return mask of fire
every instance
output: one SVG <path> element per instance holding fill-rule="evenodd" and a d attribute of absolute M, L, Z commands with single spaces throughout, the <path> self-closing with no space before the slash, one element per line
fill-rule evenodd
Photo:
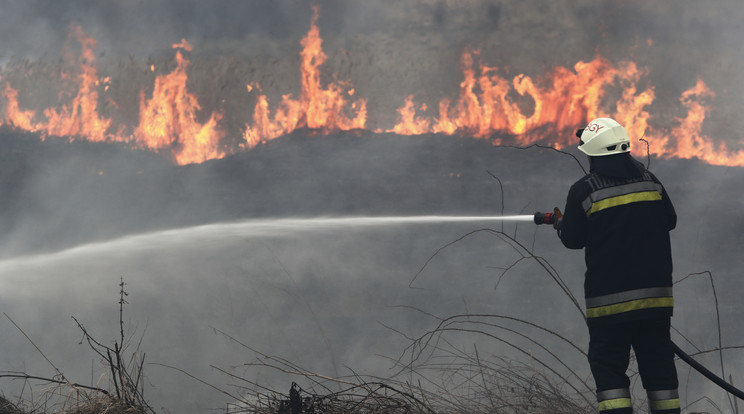
<path fill-rule="evenodd" d="M 67 136 L 79 136 L 92 141 L 103 141 L 108 138 L 107 131 L 111 123 L 110 119 L 101 118 L 98 112 L 98 101 L 99 97 L 97 89 L 99 82 L 97 75 L 97 70 L 94 66 L 96 42 L 92 37 L 86 35 L 78 25 L 72 26 L 71 35 L 80 43 L 82 51 L 78 60 L 80 71 L 77 82 L 79 87 L 77 95 L 69 106 L 62 105 L 59 111 L 54 108 L 48 108 L 43 112 L 47 119 L 47 125 L 43 128 L 48 135 Z"/>
<path fill-rule="evenodd" d="M 94 65 L 96 42 L 92 37 L 86 35 L 79 26 L 73 25 L 70 32 L 70 39 L 74 38 L 81 45 L 81 54 L 77 60 L 79 72 L 74 79 L 78 89 L 76 95 L 70 103 L 62 105 L 58 108 L 51 107 L 43 110 L 45 120 L 35 122 L 36 112 L 31 110 L 21 110 L 18 101 L 18 91 L 14 89 L 7 83 L 3 94 L 7 101 L 4 120 L 10 125 L 33 132 L 40 132 L 44 135 L 52 135 L 74 137 L 78 137 L 92 141 L 104 141 L 110 138 L 107 131 L 111 123 L 110 119 L 100 117 L 98 110 L 98 103 L 99 97 L 97 89 L 100 83 L 97 76 L 97 70 Z M 66 51 L 67 58 L 72 60 L 70 51 Z M 66 95 L 61 90 L 60 97 Z"/>
<path fill-rule="evenodd" d="M 152 97 L 148 100 L 145 96 L 144 87 L 140 92 L 140 122 L 134 133 L 135 140 L 141 147 L 155 150 L 170 149 L 178 165 L 198 163 L 211 159 L 224 157 L 225 153 L 220 147 L 220 139 L 226 134 L 217 127 L 222 115 L 214 111 L 207 122 L 202 124 L 197 119 L 197 113 L 201 108 L 196 97 L 188 91 L 187 85 L 188 77 L 186 70 L 190 62 L 184 58 L 180 50 L 178 50 L 175 57 L 177 66 L 171 73 L 158 76 L 155 81 Z M 184 38 L 180 43 L 172 45 L 173 49 L 181 49 L 191 52 L 192 46 Z"/>
<path fill-rule="evenodd" d="M 673 128 L 669 136 L 674 138 L 674 142 L 666 138 L 659 139 L 664 145 L 660 148 L 652 148 L 651 152 L 656 155 L 667 157 L 674 156 L 682 158 L 698 158 L 710 164 L 717 165 L 744 166 L 744 150 L 732 151 L 723 143 L 715 145 L 709 137 L 702 135 L 702 125 L 709 110 L 702 102 L 715 96 L 702 79 L 698 79 L 696 85 L 685 91 L 680 98 L 680 103 L 688 109 L 687 118 L 677 118 L 679 125 Z"/>
<path fill-rule="evenodd" d="M 205 123 L 198 122 L 197 113 L 201 108 L 196 97 L 188 91 L 186 84 L 188 79 L 186 72 L 189 62 L 178 49 L 175 57 L 177 66 L 171 73 L 159 76 L 155 80 L 152 97 L 146 100 L 144 88 L 140 91 L 140 120 L 132 135 L 124 135 L 125 126 L 119 126 L 115 133 L 111 132 L 111 120 L 100 115 L 98 110 L 99 88 L 109 91 L 110 77 L 99 80 L 94 64 L 96 43 L 93 38 L 85 34 L 79 26 L 73 26 L 69 36 L 81 45 L 81 55 L 76 61 L 79 74 L 71 79 L 76 93 L 69 103 L 47 108 L 42 111 L 44 120 L 38 120 L 37 111 L 20 109 L 17 91 L 7 81 L 3 93 L 6 103 L 3 119 L 5 124 L 24 130 L 41 133 L 43 138 L 50 135 L 72 137 L 98 142 L 103 141 L 114 141 L 129 142 L 142 148 L 158 151 L 164 149 L 170 150 L 175 161 L 179 164 L 193 163 L 222 157 L 226 154 L 220 147 L 219 141 L 225 135 L 217 126 L 223 115 L 214 111 Z M 191 46 L 185 39 L 172 47 L 188 51 L 192 50 Z M 67 88 L 59 91 L 60 100 L 71 93 Z M 63 80 L 69 77 L 63 73 Z"/>
<path fill-rule="evenodd" d="M 613 117 L 625 127 L 630 136 L 650 142 L 650 153 L 661 157 L 698 158 L 713 165 L 744 166 L 744 150 L 732 151 L 723 144 L 716 145 L 711 138 L 704 136 L 701 131 L 708 109 L 702 100 L 716 96 L 702 80 L 681 95 L 680 103 L 688 109 L 686 118 L 676 118 L 678 125 L 669 130 L 656 130 L 649 125 L 650 113 L 645 109 L 656 99 L 652 86 L 639 91 L 638 83 L 645 73 L 632 62 L 622 62 L 615 66 L 599 55 L 593 61 L 576 63 L 572 70 L 562 67 L 555 68 L 543 77 L 534 79 L 521 73 L 510 80 L 498 75 L 498 69 L 481 64 L 477 70 L 473 56 L 479 56 L 478 51 L 464 51 L 461 61 L 463 79 L 460 84 L 459 97 L 454 106 L 448 98 L 440 99 L 438 118 L 430 119 L 417 115 L 412 95 L 405 99 L 403 106 L 398 109 L 399 121 L 389 132 L 405 135 L 431 133 L 456 134 L 491 139 L 496 145 L 503 142 L 497 137 L 506 134 L 514 136 L 514 144 L 528 145 L 544 141 L 547 134 L 557 136 L 549 143 L 558 148 L 576 144 L 572 131 L 596 117 Z M 623 93 L 617 100 L 613 108 L 605 103 L 608 88 L 620 85 Z M 532 111 L 524 111 L 513 99 L 515 95 L 532 102 Z"/>
<path fill-rule="evenodd" d="M 409 95 L 405 100 L 405 105 L 397 110 L 401 121 L 393 129 L 388 131 L 403 135 L 419 135 L 430 131 L 430 126 L 431 122 L 429 120 L 416 116 L 416 113 L 413 100 L 413 95 Z"/>
<path fill-rule="evenodd" d="M 640 75 L 634 63 L 628 63 L 616 68 L 600 56 L 589 62 L 578 62 L 571 71 L 560 66 L 544 77 L 536 79 L 521 74 L 510 80 L 499 76 L 496 68 L 480 64 L 480 70 L 475 70 L 473 55 L 479 53 L 466 51 L 462 57 L 463 80 L 460 84 L 459 98 L 453 106 L 449 99 L 442 99 L 439 103 L 439 117 L 431 121 L 416 115 L 411 96 L 399 110 L 400 120 L 394 128 L 388 131 L 404 134 L 438 133 L 467 135 L 479 138 L 489 138 L 495 135 L 509 134 L 515 136 L 516 144 L 525 145 L 544 140 L 545 130 L 565 132 L 575 128 L 599 116 L 610 116 L 601 109 L 606 87 L 612 85 L 617 81 L 627 84 L 626 93 L 617 105 L 624 110 L 637 110 L 643 108 L 642 102 L 653 97 L 653 90 L 645 90 L 640 97 L 636 95 L 635 83 Z M 563 137 L 551 143 L 559 148 L 573 143 L 571 133 L 559 135 Z M 526 112 L 512 99 L 516 95 L 532 104 L 532 112 Z M 626 118 L 632 122 L 631 129 L 645 127 L 644 119 Z"/>
<path fill-rule="evenodd" d="M 228 130 L 224 123 L 226 111 L 234 108 L 202 108 L 196 95 L 189 90 L 189 60 L 185 56 L 194 49 L 185 38 L 173 45 L 175 69 L 155 77 L 156 65 L 149 63 L 144 69 L 155 76 L 153 85 L 134 85 L 139 91 L 139 108 L 130 108 L 139 115 L 135 125 L 113 125 L 112 119 L 100 114 L 99 102 L 106 101 L 108 113 L 123 110 L 112 95 L 111 76 L 99 77 L 96 65 L 96 41 L 75 24 L 71 29 L 62 58 L 73 67 L 60 71 L 57 105 L 39 109 L 24 108 L 21 103 L 28 94 L 18 89 L 5 77 L 0 88 L 4 110 L 0 115 L 0 125 L 40 133 L 42 138 L 52 135 L 92 141 L 115 141 L 128 143 L 134 147 L 169 153 L 177 164 L 198 163 L 222 157 L 241 149 L 250 149 L 262 143 L 300 129 L 308 129 L 318 134 L 367 128 L 367 102 L 352 84 L 335 80 L 326 84 L 321 81 L 322 68 L 328 58 L 322 48 L 323 42 L 317 25 L 319 9 L 314 6 L 310 29 L 300 43 L 300 90 L 298 95 L 287 92 L 273 105 L 259 83 L 250 79 L 244 80 L 245 92 L 256 100 L 244 121 L 238 119 L 244 130 Z M 648 141 L 651 154 L 661 157 L 696 158 L 715 165 L 744 166 L 744 150 L 733 150 L 703 134 L 703 124 L 710 109 L 709 103 L 715 96 L 702 79 L 680 95 L 679 104 L 688 112 L 664 128 L 654 126 L 648 108 L 656 99 L 654 88 L 647 81 L 648 70 L 628 61 L 614 63 L 598 55 L 591 60 L 578 62 L 571 67 L 554 67 L 541 75 L 529 76 L 524 74 L 508 77 L 501 74 L 499 68 L 489 65 L 478 50 L 468 49 L 461 54 L 460 64 L 462 76 L 457 97 L 442 97 L 436 102 L 417 102 L 410 92 L 402 104 L 396 103 L 398 120 L 392 128 L 375 130 L 405 135 L 438 134 L 466 136 L 488 140 L 496 144 L 528 145 L 540 142 L 560 148 L 576 145 L 573 131 L 595 117 L 610 116 L 623 123 L 631 137 Z M 74 56 L 69 46 L 73 41 L 80 45 L 79 56 Z M 237 138 L 238 144 L 226 145 L 228 134 Z"/>
<path fill-rule="evenodd" d="M 353 103 L 351 108 L 355 114 L 353 118 L 347 116 L 347 102 L 342 85 L 332 83 L 323 88 L 320 81 L 320 68 L 328 57 L 322 50 L 322 40 L 317 24 L 319 8 L 315 6 L 310 30 L 300 43 L 303 47 L 301 54 L 301 91 L 299 99 L 293 99 L 291 94 L 284 95 L 275 114 L 272 119 L 268 98 L 264 94 L 259 95 L 253 113 L 254 126 L 247 124 L 244 136 L 246 148 L 252 148 L 261 143 L 301 128 L 310 128 L 326 132 L 342 130 L 365 129 L 367 115 L 366 100 L 360 99 Z M 351 96 L 355 93 L 353 87 L 346 94 Z"/>
<path fill-rule="evenodd" d="M 35 115 L 34 111 L 28 110 L 20 110 L 18 102 L 18 91 L 11 87 L 9 83 L 6 82 L 6 86 L 3 95 L 7 102 L 4 120 L 8 125 L 29 131 L 36 131 L 37 128 L 33 121 Z"/>

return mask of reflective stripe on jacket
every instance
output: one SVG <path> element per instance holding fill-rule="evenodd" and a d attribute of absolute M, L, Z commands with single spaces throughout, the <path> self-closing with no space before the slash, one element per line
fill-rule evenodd
<path fill-rule="evenodd" d="M 605 209 L 631 203 L 643 201 L 660 201 L 662 198 L 663 187 L 659 184 L 652 182 L 642 181 L 632 183 L 619 185 L 607 188 L 603 188 L 593 192 L 582 202 L 582 206 L 586 212 L 587 216 Z"/>
<path fill-rule="evenodd" d="M 644 309 L 673 307 L 673 296 L 671 287 L 656 287 L 631 290 L 597 297 L 586 298 L 587 318 L 594 318 L 619 314 L 621 313 Z"/>
<path fill-rule="evenodd" d="M 570 189 L 563 217 L 558 234 L 565 246 L 574 249 L 585 248 L 586 276 L 584 283 L 588 324 L 662 316 L 671 316 L 673 307 L 672 284 L 672 263 L 669 233 L 676 225 L 676 212 L 661 182 L 649 171 L 641 170 L 637 177 L 625 178 L 605 176 L 593 171 L 576 182 Z"/>

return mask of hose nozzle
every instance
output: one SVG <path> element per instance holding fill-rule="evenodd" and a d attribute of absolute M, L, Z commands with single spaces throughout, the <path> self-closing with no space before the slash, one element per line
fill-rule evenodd
<path fill-rule="evenodd" d="M 554 224 L 555 220 L 555 213 L 553 212 L 542 213 L 540 212 L 536 212 L 534 216 L 534 223 L 538 225 L 543 224 L 550 224 L 550 225 Z"/>

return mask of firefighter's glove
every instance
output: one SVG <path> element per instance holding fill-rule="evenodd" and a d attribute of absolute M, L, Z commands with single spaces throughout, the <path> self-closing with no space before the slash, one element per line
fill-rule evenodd
<path fill-rule="evenodd" d="M 554 217 L 553 226 L 555 230 L 559 229 L 563 218 L 563 214 L 562 213 L 558 207 L 555 207 L 553 213 L 554 211 Z"/>

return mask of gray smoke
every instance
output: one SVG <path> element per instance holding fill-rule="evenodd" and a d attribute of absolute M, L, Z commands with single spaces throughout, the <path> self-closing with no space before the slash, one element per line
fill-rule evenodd
<path fill-rule="evenodd" d="M 334 73 L 355 87 L 356 96 L 369 100 L 369 129 L 390 128 L 396 121 L 395 111 L 409 94 L 431 105 L 443 98 L 455 98 L 461 76 L 459 58 L 464 49 L 479 49 L 481 61 L 508 79 L 521 73 L 537 77 L 556 66 L 571 68 L 576 62 L 592 60 L 598 52 L 615 63 L 629 59 L 648 70 L 638 87 L 652 86 L 658 99 L 650 108 L 652 125 L 668 129 L 684 111 L 678 101 L 681 93 L 702 78 L 716 94 L 704 133 L 740 149 L 736 136 L 742 96 L 740 67 L 744 58 L 738 44 L 742 31 L 739 24 L 743 12 L 736 1 L 717 2 L 713 7 L 694 1 L 649 3 L 640 1 L 618 3 L 583 1 L 466 2 L 435 0 L 403 2 L 383 1 L 249 1 L 230 0 L 218 2 L 180 1 L 139 2 L 125 1 L 94 2 L 80 0 L 61 2 L 35 1 L 5 1 L 0 19 L 1 58 L 4 63 L 25 59 L 55 61 L 67 38 L 70 25 L 77 24 L 97 40 L 101 76 L 112 76 L 112 98 L 125 110 L 136 111 L 136 93 L 143 87 L 150 88 L 153 80 L 134 75 L 156 62 L 159 72 L 167 69 L 174 52 L 170 46 L 186 38 L 193 46 L 192 87 L 206 111 L 229 107 L 226 123 L 237 132 L 249 119 L 254 98 L 246 95 L 245 84 L 258 81 L 276 104 L 281 94 L 298 93 L 300 40 L 310 27 L 313 4 L 320 8 L 319 26 L 328 60 L 323 69 L 326 83 Z M 132 91 L 132 98 L 115 86 L 119 82 Z"/>
<path fill-rule="evenodd" d="M 404 307 L 415 307 L 442 317 L 464 312 L 512 315 L 545 325 L 585 347 L 585 325 L 567 297 L 533 262 L 524 261 L 501 277 L 503 270 L 521 257 L 501 239 L 482 231 L 432 256 L 439 248 L 480 227 L 501 228 L 491 223 L 337 229 L 287 234 L 257 234 L 231 227 L 227 233 L 209 233 L 193 226 L 253 218 L 432 214 L 501 215 L 498 176 L 504 188 L 505 214 L 526 214 L 563 205 L 568 188 L 582 173 L 573 160 L 549 151 L 496 149 L 486 142 L 447 137 L 405 137 L 368 133 L 337 134 L 325 137 L 299 132 L 246 153 L 197 165 L 174 167 L 165 156 L 113 145 L 63 141 L 2 130 L 0 306 L 73 381 L 96 383 L 104 373 L 69 316 L 75 316 L 96 336 L 110 345 L 118 334 L 118 282 L 123 276 L 128 291 L 127 328 L 140 337 L 149 362 L 173 365 L 224 388 L 232 381 L 209 366 L 228 368 L 268 386 L 286 390 L 291 380 L 272 372 L 242 367 L 255 356 L 215 333 L 213 327 L 231 334 L 258 350 L 289 359 L 325 375 L 367 374 L 385 376 L 393 372 L 389 357 L 397 357 L 409 341 L 390 328 L 414 336 L 434 327 L 437 321 Z M 676 99 L 700 77 L 716 92 L 704 133 L 737 149 L 741 124 L 742 9 L 736 1 L 706 2 L 487 1 L 334 1 L 319 1 L 319 27 L 328 59 L 322 71 L 329 82 L 334 72 L 369 100 L 370 129 L 392 127 L 396 109 L 409 93 L 426 102 L 455 97 L 461 77 L 459 58 L 465 48 L 479 48 L 481 60 L 507 78 L 522 73 L 537 77 L 556 65 L 568 67 L 601 54 L 614 62 L 631 59 L 650 71 L 642 79 L 657 92 L 651 122 L 666 126 L 685 114 Z M 112 76 L 111 92 L 120 106 L 136 109 L 139 88 L 153 83 L 150 63 L 167 72 L 174 52 L 170 46 L 185 37 L 194 47 L 189 85 L 207 110 L 220 108 L 222 100 L 238 110 L 224 119 L 238 130 L 248 120 L 253 103 L 244 86 L 257 81 L 272 98 L 299 91 L 299 43 L 311 24 L 312 3 L 292 1 L 5 1 L 0 4 L 0 58 L 5 66 L 2 76 L 41 108 L 56 97 L 45 75 L 26 80 L 18 67 L 59 76 L 59 57 L 73 23 L 97 39 L 100 76 Z M 713 271 L 725 347 L 744 342 L 738 325 L 742 234 L 742 170 L 686 161 L 653 159 L 651 167 L 667 187 L 681 220 L 673 235 L 676 281 L 693 272 Z M 676 342 L 707 350 L 718 346 L 712 284 L 701 275 L 677 284 Z M 197 413 L 225 404 L 224 396 L 159 365 L 147 365 L 150 401 L 174 412 Z M 582 297 L 583 253 L 563 249 L 550 228 L 519 224 L 505 229 L 556 267 L 575 296 Z M 0 322 L 0 369 L 46 375 L 53 370 L 8 321 Z M 688 404 L 704 395 L 726 408 L 724 395 L 691 373 L 685 398 Z M 518 359 L 506 345 L 482 338 L 464 338 L 457 344 L 469 350 L 476 341 L 483 355 Z M 741 372 L 744 361 L 736 350 L 726 351 L 727 374 Z M 566 350 L 565 360 L 588 378 L 587 362 Z M 717 368 L 715 353 L 699 357 L 712 368 Z M 680 365 L 680 378 L 688 379 L 688 370 Z M 116 115 L 130 122 L 137 113 Z M 12 383 L 0 388 L 12 395 Z"/>

